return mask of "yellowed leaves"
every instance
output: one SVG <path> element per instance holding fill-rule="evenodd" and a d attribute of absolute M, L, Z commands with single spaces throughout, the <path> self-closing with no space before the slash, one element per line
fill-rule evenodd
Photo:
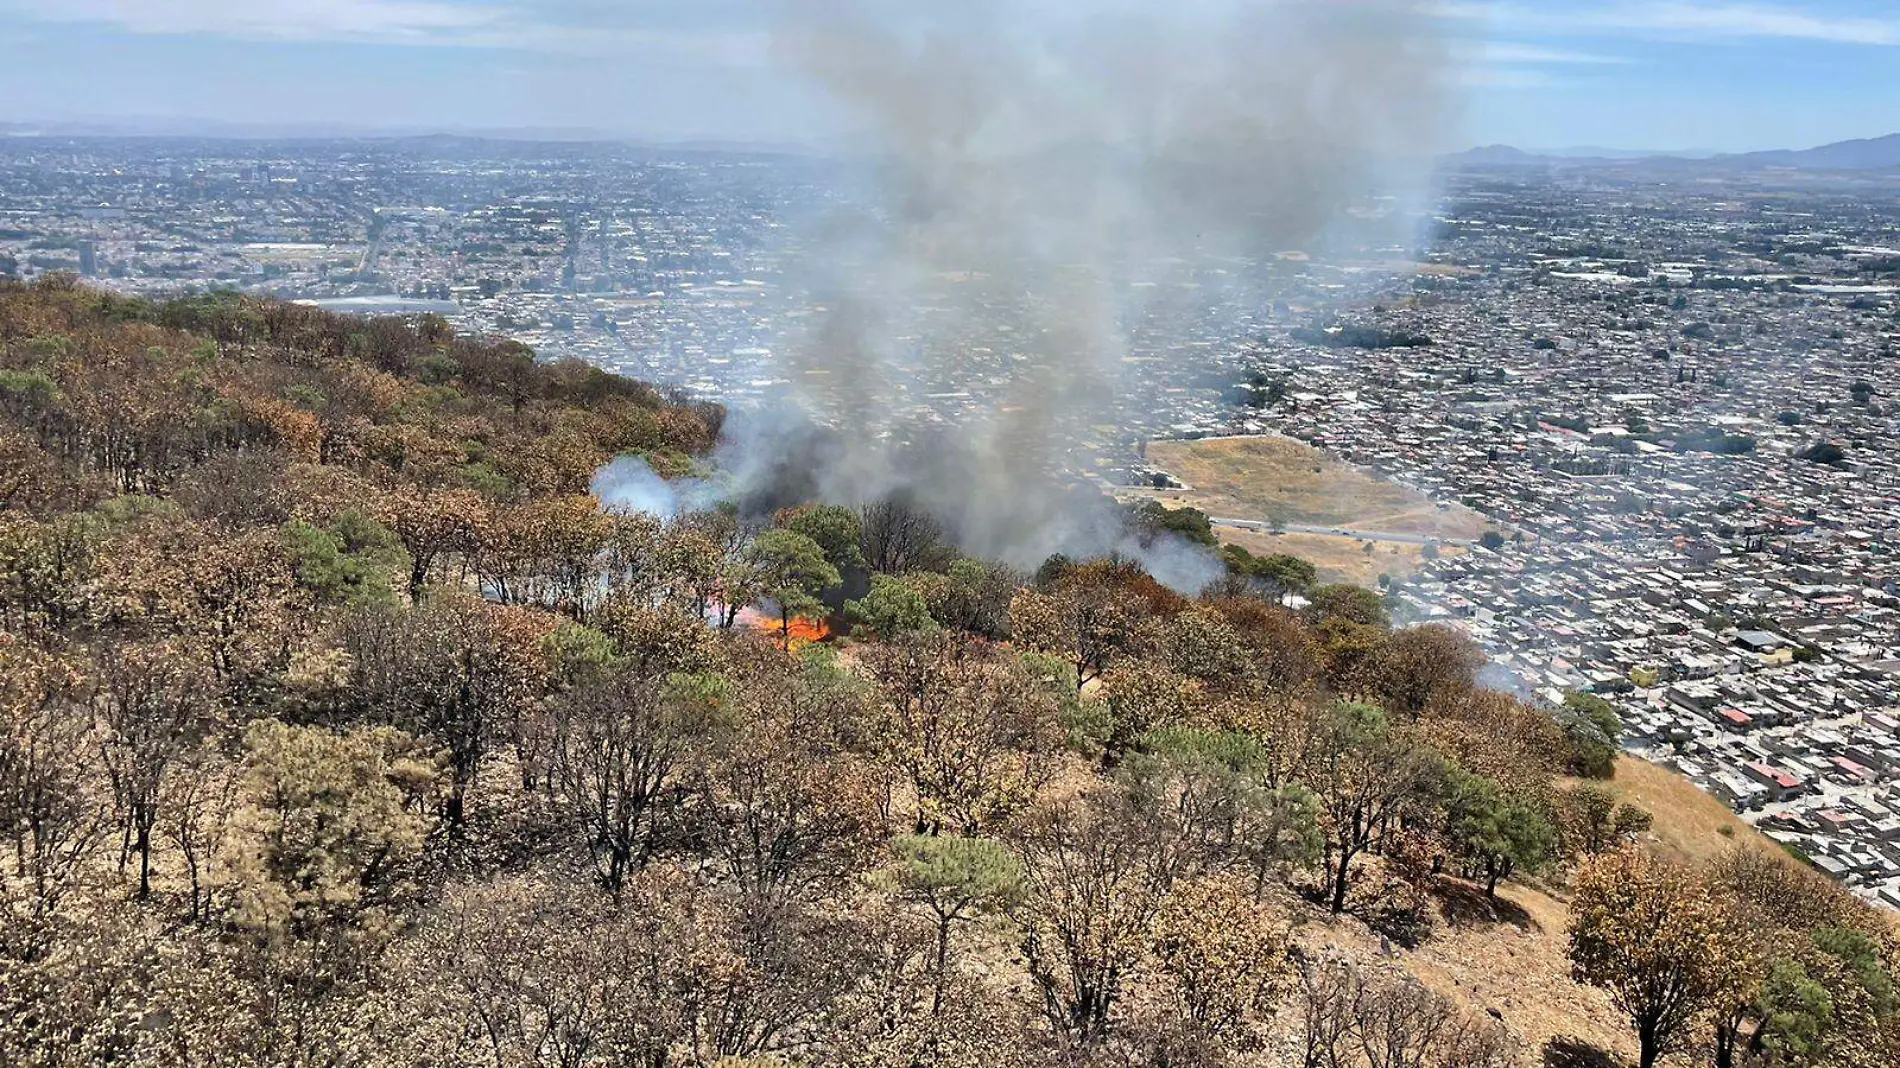
<path fill-rule="evenodd" d="M 1585 862 L 1576 875 L 1571 913 L 1570 952 L 1577 979 L 1608 989 L 1614 1003 L 1640 1027 L 1652 1030 L 1665 1050 L 1680 1040 L 1687 1026 L 1706 1010 L 1735 1001 L 1738 986 L 1748 980 L 1747 942 L 1697 876 L 1633 848 L 1625 848 Z"/>
<path fill-rule="evenodd" d="M 1245 885 L 1229 877 L 1213 877 L 1178 885 L 1161 904 L 1150 930 L 1150 952 L 1160 973 L 1168 980 L 1188 1017 L 1215 1036 L 1247 1046 L 1260 1037 L 1257 1032 L 1288 986 L 1291 971 L 1286 954 L 1286 925 L 1274 910 L 1258 901 Z"/>

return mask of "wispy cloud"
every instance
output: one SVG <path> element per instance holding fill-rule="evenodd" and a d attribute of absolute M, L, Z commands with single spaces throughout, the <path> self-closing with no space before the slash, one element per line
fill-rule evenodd
<path fill-rule="evenodd" d="M 1474 66 L 1459 70 L 1457 77 L 1458 84 L 1475 89 L 1540 89 L 1560 85 L 1561 81 L 1542 69 L 1523 67 Z"/>
<path fill-rule="evenodd" d="M 1613 66 L 1630 64 L 1635 61 L 1627 57 L 1538 45 L 1497 41 L 1479 42 L 1471 49 L 1469 57 L 1475 63 L 1501 65 Z"/>
<path fill-rule="evenodd" d="M 584 56 L 612 56 L 640 49 L 659 49 L 705 61 L 736 63 L 761 61 L 768 51 L 764 32 L 711 21 L 701 26 L 680 17 L 679 5 L 644 6 L 583 2 L 555 3 L 499 3 L 482 0 L 0 0 L 0 11 L 43 22 L 96 24 L 133 34 L 161 36 L 205 36 L 258 41 L 349 43 L 493 49 Z"/>
<path fill-rule="evenodd" d="M 1635 30 L 1675 31 L 1733 37 L 1786 38 L 1868 45 L 1900 45 L 1900 19 L 1864 17 L 1828 17 L 1790 8 L 1749 4 L 1665 3 L 1620 9 L 1606 16 L 1612 24 Z"/>
<path fill-rule="evenodd" d="M 1452 51 L 1460 60 L 1456 75 L 1459 84 L 1476 89 L 1541 89 L 1573 83 L 1588 69 L 1627 66 L 1636 61 L 1628 57 L 1541 44 L 1493 40 L 1462 39 L 1452 42 Z"/>
<path fill-rule="evenodd" d="M 1745 3 L 1694 0 L 1642 3 L 1633 2 L 1585 3 L 1560 8 L 1556 5 L 1446 0 L 1433 8 L 1440 17 L 1486 21 L 1494 28 L 1526 33 L 1645 37 L 1671 39 L 1785 39 L 1874 46 L 1900 46 L 1900 17 L 1835 12 L 1821 13 L 1787 4 Z"/>
<path fill-rule="evenodd" d="M 271 40 L 372 40 L 398 43 L 461 42 L 521 25 L 520 13 L 504 6 L 439 0 L 170 0 L 161 3 L 136 0 L 0 0 L 0 7 L 44 21 L 101 23 L 137 34 L 206 35 Z"/>

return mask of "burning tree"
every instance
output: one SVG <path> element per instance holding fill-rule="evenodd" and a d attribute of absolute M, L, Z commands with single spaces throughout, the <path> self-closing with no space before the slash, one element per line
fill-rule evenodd
<path fill-rule="evenodd" d="M 751 546 L 750 555 L 763 595 L 778 607 L 782 643 L 790 648 L 793 618 L 821 613 L 825 607 L 819 594 L 842 581 L 839 572 L 826 558 L 823 549 L 808 536 L 780 528 L 762 533 Z"/>

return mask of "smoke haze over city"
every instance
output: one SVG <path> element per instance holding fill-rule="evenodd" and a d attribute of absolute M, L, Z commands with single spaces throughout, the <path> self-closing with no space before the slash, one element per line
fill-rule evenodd
<path fill-rule="evenodd" d="M 1165 9 L 1123 3 L 1082 15 L 1061 4 L 791 3 L 775 52 L 834 97 L 870 129 L 871 202 L 835 209 L 811 223 L 795 274 L 813 303 L 800 331 L 775 345 L 798 402 L 849 436 L 849 448 L 813 451 L 811 476 L 823 497 L 849 503 L 902 493 L 943 518 L 966 549 L 1028 566 L 1054 550 L 1086 555 L 1122 548 L 1118 522 L 1082 507 L 1053 480 L 1090 427 L 1112 420 L 1133 324 L 1162 304 L 1222 288 L 1252 299 L 1263 260 L 1324 244 L 1345 223 L 1405 243 L 1408 204 L 1425 189 L 1425 164 L 1446 128 L 1454 66 L 1444 43 L 1417 4 L 1189 3 Z M 973 421 L 952 427 L 918 419 L 924 393 L 968 394 L 985 399 Z M 734 419 L 739 449 L 783 450 L 787 438 L 770 413 L 742 412 Z M 732 458 L 741 472 L 769 467 L 742 455 Z"/>

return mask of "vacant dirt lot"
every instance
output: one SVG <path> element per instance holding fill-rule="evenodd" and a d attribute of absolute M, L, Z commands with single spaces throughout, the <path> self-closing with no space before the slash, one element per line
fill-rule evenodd
<path fill-rule="evenodd" d="M 1389 575 L 1394 581 L 1403 581 L 1417 571 L 1424 559 L 1424 546 L 1394 542 L 1368 542 L 1354 537 L 1292 533 L 1276 534 L 1229 528 L 1217 528 L 1216 533 L 1225 543 L 1237 545 L 1256 555 L 1287 554 L 1304 559 L 1315 565 L 1321 583 L 1346 583 L 1374 588 L 1380 575 Z M 1456 556 L 1465 550 L 1445 545 L 1439 551 L 1442 557 Z M 1373 547 L 1370 553 L 1365 550 L 1368 543 Z"/>
<path fill-rule="evenodd" d="M 1304 444 L 1273 436 L 1151 443 L 1146 450 L 1149 461 L 1188 484 L 1189 490 L 1154 495 L 1222 517 L 1373 532 L 1472 540 L 1488 527 L 1483 517 L 1458 505 L 1441 507 L 1422 494 L 1337 461 Z"/>

